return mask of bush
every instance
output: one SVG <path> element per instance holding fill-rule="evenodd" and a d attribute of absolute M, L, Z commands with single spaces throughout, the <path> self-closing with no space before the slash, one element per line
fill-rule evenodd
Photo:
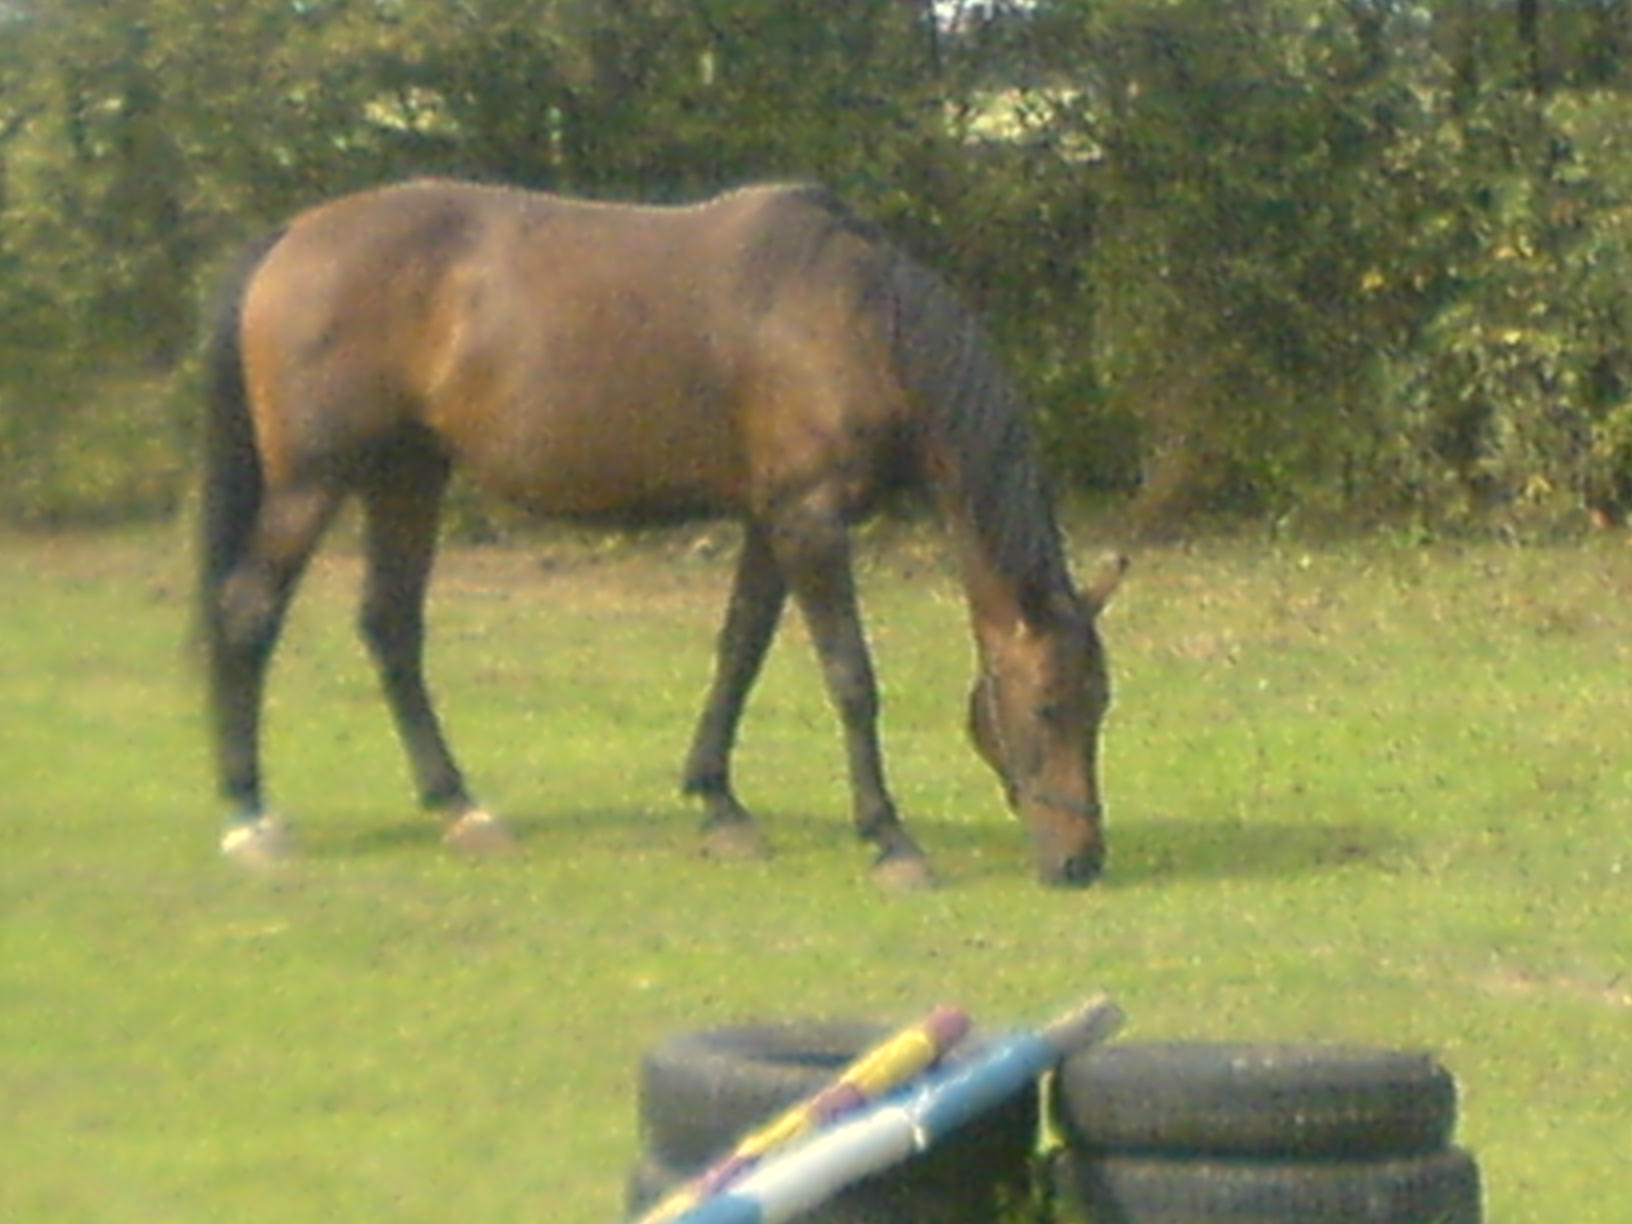
<path fill-rule="evenodd" d="M 146 374 L 63 380 L 56 386 L 0 387 L 0 519 L 22 526 L 61 526 L 149 520 L 173 514 L 183 499 L 192 460 L 191 432 L 186 423 L 193 417 L 179 388 L 180 376 Z"/>
<path fill-rule="evenodd" d="M 1036 4 L 766 3 L 588 5 L 482 0 L 455 12 L 413 1 L 380 7 L 126 0 L 128 22 L 18 0 L 0 21 L 0 516 L 29 522 L 160 513 L 176 503 L 192 460 L 183 388 L 196 282 L 223 250 L 301 205 L 407 173 L 451 172 L 600 195 L 689 198 L 751 178 L 822 178 L 956 284 L 981 312 L 1034 405 L 1055 469 L 1076 486 L 1135 497 L 1136 521 L 1153 530 L 1179 530 L 1198 513 L 1359 522 L 1404 515 L 1426 525 L 1533 527 L 1619 517 L 1632 498 L 1632 305 L 1632 103 L 1620 6 L 1431 6 L 1327 0 L 1040 0 Z"/>

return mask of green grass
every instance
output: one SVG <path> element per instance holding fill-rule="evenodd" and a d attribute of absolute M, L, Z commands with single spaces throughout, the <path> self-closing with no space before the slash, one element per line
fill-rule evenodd
<path fill-rule="evenodd" d="M 1632 552 L 1621 537 L 1556 548 L 1277 547 L 1236 541 L 1142 555 L 1105 623 L 1118 688 L 1105 748 L 1113 865 L 1101 887 L 1062 894 L 1033 885 L 1025 842 L 958 730 L 970 658 L 962 605 L 931 543 L 903 540 L 868 562 L 863 583 L 886 697 L 886 745 L 899 799 L 949 884 L 927 897 L 876 895 L 848 832 L 836 734 L 797 625 L 774 653 L 744 729 L 739 780 L 781 853 L 771 864 L 722 867 L 695 858 L 694 815 L 672 792 L 724 596 L 728 561 L 600 549 L 581 543 L 449 555 L 433 596 L 433 673 L 466 768 L 527 841 L 524 860 L 475 866 L 450 860 L 411 805 L 404 768 L 351 626 L 356 564 L 340 548 L 319 561 L 292 619 L 273 685 L 267 766 L 280 806 L 297 818 L 306 853 L 288 872 L 247 878 L 220 863 L 187 630 L 187 567 L 179 533 L 0 540 L 0 1218 L 8 1221 L 613 1220 L 636 1143 L 633 1073 L 640 1051 L 666 1031 L 748 1017 L 867 1015 L 906 1020 L 945 998 L 996 1024 L 1034 1021 L 1101 987 L 1130 1013 L 1126 1037 L 1350 1040 L 1436 1049 L 1463 1085 L 1461 1139 L 1481 1160 L 1493 1224 L 1632 1220 L 1627 1161 L 1632 1042 Z"/>

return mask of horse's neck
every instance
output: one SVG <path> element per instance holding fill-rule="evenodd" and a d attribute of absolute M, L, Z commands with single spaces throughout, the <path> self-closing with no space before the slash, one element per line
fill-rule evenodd
<path fill-rule="evenodd" d="M 973 529 L 965 524 L 954 527 L 955 547 L 976 644 L 983 660 L 990 661 L 1005 642 L 1024 630 L 1028 623 L 1026 602 L 1018 582 L 1006 573 L 986 549 Z"/>

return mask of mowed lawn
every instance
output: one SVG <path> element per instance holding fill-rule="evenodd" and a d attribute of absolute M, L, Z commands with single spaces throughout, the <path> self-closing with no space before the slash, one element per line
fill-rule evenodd
<path fill-rule="evenodd" d="M 867 1016 L 906 1021 L 945 999 L 995 1026 L 1033 1022 L 1102 987 L 1129 1012 L 1125 1038 L 1353 1041 L 1436 1050 L 1462 1084 L 1460 1139 L 1482 1163 L 1492 1224 L 1632 1221 L 1632 547 L 1622 535 L 1548 548 L 1217 542 L 1142 554 L 1104 622 L 1118 692 L 1103 752 L 1113 854 L 1108 879 L 1083 893 L 1034 885 L 1025 841 L 960 732 L 971 654 L 958 588 L 928 532 L 870 541 L 862 578 L 886 705 L 886 750 L 899 800 L 947 882 L 928 896 L 878 895 L 850 833 L 836 732 L 797 624 L 774 651 L 743 732 L 738 779 L 781 853 L 768 864 L 721 866 L 696 857 L 695 812 L 674 793 L 729 576 L 729 555 L 673 538 L 636 548 L 582 537 L 447 554 L 432 596 L 432 670 L 452 736 L 480 793 L 524 835 L 520 860 L 476 865 L 451 860 L 419 814 L 353 624 L 357 564 L 343 537 L 313 568 L 277 662 L 268 723 L 268 777 L 305 850 L 287 871 L 247 877 L 220 863 L 196 672 L 187 649 L 191 567 L 181 530 L 0 539 L 0 1220 L 11 1221 L 521 1221 L 610 1224 L 638 1144 L 633 1074 L 641 1050 L 667 1031 L 753 1017 Z"/>

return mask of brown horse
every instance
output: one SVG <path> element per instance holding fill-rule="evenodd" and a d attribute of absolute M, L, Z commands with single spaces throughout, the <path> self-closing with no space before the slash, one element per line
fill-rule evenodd
<path fill-rule="evenodd" d="M 689 207 L 625 206 L 449 181 L 421 181 L 348 196 L 300 213 L 247 261 L 221 309 L 209 351 L 201 596 L 219 784 L 232 812 L 222 850 L 249 861 L 283 852 L 284 827 L 262 804 L 258 743 L 265 674 L 291 593 L 326 524 L 351 493 L 363 507 L 368 571 L 360 621 L 425 804 L 446 818 L 450 843 L 476 851 L 509 845 L 509 834 L 473 800 L 445 742 L 422 676 L 423 606 L 444 485 L 457 462 L 489 490 L 547 514 L 579 517 L 740 516 L 746 531 L 712 681 L 685 767 L 683 789 L 705 805 L 705 848 L 720 855 L 761 853 L 765 845 L 731 786 L 729 762 L 740 714 L 790 592 L 807 621 L 844 732 L 857 833 L 876 844 L 880 878 L 907 887 L 933 878 L 886 789 L 876 728 L 878 700 L 853 588 L 846 529 L 892 488 L 926 487 L 950 529 L 967 591 L 980 667 L 969 706 L 972 735 L 1032 834 L 1040 877 L 1055 883 L 1090 881 L 1104 861 L 1095 751 L 1109 690 L 1095 616 L 1117 582 L 1119 558 L 1080 594 L 1074 587 L 1032 439 L 972 317 L 940 282 L 817 187 L 759 185 Z"/>

